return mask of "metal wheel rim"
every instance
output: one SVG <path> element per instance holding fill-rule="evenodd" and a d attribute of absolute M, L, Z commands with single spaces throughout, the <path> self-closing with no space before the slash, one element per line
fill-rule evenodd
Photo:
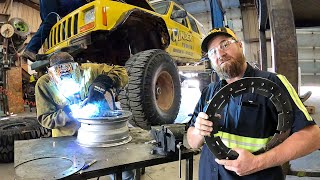
<path fill-rule="evenodd" d="M 165 111 L 169 110 L 173 103 L 174 97 L 174 86 L 172 76 L 167 72 L 165 71 L 160 73 L 157 79 L 155 88 L 156 100 L 158 106 L 161 110 Z M 158 88 L 160 88 L 161 93 L 157 92 L 159 91 Z"/>
<path fill-rule="evenodd" d="M 86 144 L 79 142 L 81 141 L 77 141 L 77 142 L 80 146 L 87 147 L 101 147 L 105 148 L 108 147 L 112 147 L 122 145 L 128 143 L 133 139 L 131 138 L 133 137 L 129 136 L 128 137 L 118 142 L 110 143 L 93 143 L 89 145 L 90 144 Z"/>

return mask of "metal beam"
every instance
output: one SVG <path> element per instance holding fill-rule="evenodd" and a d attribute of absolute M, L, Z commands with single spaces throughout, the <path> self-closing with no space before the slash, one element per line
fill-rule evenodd
<path fill-rule="evenodd" d="M 267 4 L 265 0 L 257 0 L 258 4 L 259 16 L 259 37 L 260 55 L 260 61 L 261 69 L 265 71 L 267 71 L 267 52 L 266 37 L 265 30 L 266 32 L 266 27 L 268 16 Z"/>
<path fill-rule="evenodd" d="M 294 18 L 290 0 L 268 0 L 268 10 L 270 23 L 271 35 L 271 44 L 273 51 L 272 59 L 275 66 L 275 72 L 285 75 L 289 81 L 293 86 L 298 93 L 298 61 L 297 44 L 296 31 L 294 22 Z"/>

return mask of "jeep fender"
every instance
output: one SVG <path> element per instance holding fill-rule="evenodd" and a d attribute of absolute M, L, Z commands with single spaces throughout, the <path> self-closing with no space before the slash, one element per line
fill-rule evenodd
<path fill-rule="evenodd" d="M 139 18 L 145 22 L 149 26 L 153 26 L 158 33 L 160 34 L 161 40 L 161 45 L 162 49 L 166 49 L 169 46 L 170 42 L 170 38 L 168 30 L 164 20 L 160 17 L 147 12 L 137 8 L 135 8 L 123 14 L 116 24 L 112 30 L 110 30 L 110 33 L 117 30 L 122 27 L 127 25 L 131 25 L 131 18 L 135 18 L 135 19 Z"/>

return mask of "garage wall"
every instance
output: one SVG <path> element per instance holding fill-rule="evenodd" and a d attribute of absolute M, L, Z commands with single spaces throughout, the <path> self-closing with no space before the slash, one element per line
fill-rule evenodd
<path fill-rule="evenodd" d="M 296 29 L 297 40 L 298 52 L 298 64 L 301 72 L 302 86 L 309 82 L 315 84 L 320 84 L 320 32 L 320 28 L 304 28 L 300 29 Z M 248 62 L 252 59 L 260 63 L 259 56 L 259 38 L 257 13 L 254 7 L 243 7 L 242 12 L 244 32 L 245 53 L 248 58 Z M 266 31 L 267 47 L 267 57 L 269 71 L 270 70 L 274 69 L 272 62 L 271 39 L 270 31 Z"/>
<path fill-rule="evenodd" d="M 191 14 L 203 25 L 205 33 L 207 33 L 212 29 L 211 16 L 211 12 L 203 12 L 205 13 Z"/>
<path fill-rule="evenodd" d="M 243 23 L 244 33 L 245 53 L 248 61 L 249 61 L 260 64 L 260 59 L 259 55 L 260 53 L 259 36 L 258 21 L 258 17 L 257 12 L 255 7 L 242 7 L 242 11 L 241 9 Z M 271 44 L 270 31 L 266 31 L 267 49 L 267 62 L 268 68 L 272 68 L 273 67 L 272 63 Z"/>
<path fill-rule="evenodd" d="M 13 4 L 13 8 L 11 12 L 11 17 L 17 17 L 21 18 L 27 22 L 30 28 L 31 32 L 36 32 L 38 28 L 41 23 L 40 12 L 30 7 L 18 2 L 14 2 Z"/>
<path fill-rule="evenodd" d="M 26 22 L 28 23 L 29 27 L 31 32 L 36 32 L 38 28 L 41 23 L 41 20 L 39 11 L 32 8 L 28 6 L 18 2 L 13 2 L 11 8 L 9 7 L 6 12 L 4 12 L 2 13 L 10 14 L 10 18 L 16 17 L 21 18 Z M 5 5 L 5 3 L 0 3 L 0 9 L 3 10 Z"/>
<path fill-rule="evenodd" d="M 302 29 L 298 29 L 296 30 L 298 45 L 298 64 L 300 68 L 301 74 L 301 84 L 304 85 L 320 85 L 320 28 L 304 28 Z"/>
<path fill-rule="evenodd" d="M 41 23 L 40 12 L 37 10 L 19 2 L 13 2 L 11 6 L 9 4 L 9 6 L 5 3 L 0 3 L 0 12 L 6 14 L 10 14 L 9 19 L 12 18 L 20 18 L 24 20 L 28 25 L 30 29 L 30 33 L 25 43 L 29 42 L 32 36 L 38 29 Z M 34 73 L 34 71 L 32 71 L 29 65 L 32 63 L 29 60 L 27 68 L 23 66 L 26 71 L 30 74 Z"/>

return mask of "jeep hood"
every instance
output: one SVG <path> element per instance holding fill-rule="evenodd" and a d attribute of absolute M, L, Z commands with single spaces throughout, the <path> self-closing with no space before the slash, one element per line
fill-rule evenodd
<path fill-rule="evenodd" d="M 132 5 L 146 9 L 151 11 L 155 11 L 154 10 L 149 3 L 145 0 L 125 0 L 125 2 L 131 5 Z"/>

